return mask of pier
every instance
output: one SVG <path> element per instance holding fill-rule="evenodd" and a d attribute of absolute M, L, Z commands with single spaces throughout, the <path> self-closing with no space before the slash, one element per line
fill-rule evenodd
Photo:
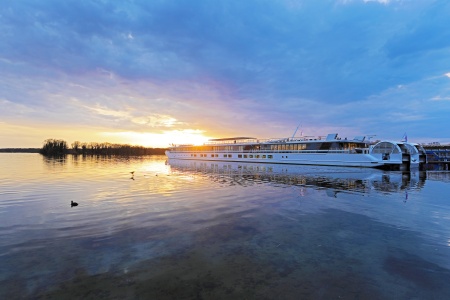
<path fill-rule="evenodd" d="M 445 148 L 439 149 L 441 148 L 438 148 L 434 149 L 426 149 L 427 159 L 427 163 L 430 164 L 435 164 L 442 165 L 446 171 L 449 169 L 450 159 L 450 150 L 449 148 Z"/>

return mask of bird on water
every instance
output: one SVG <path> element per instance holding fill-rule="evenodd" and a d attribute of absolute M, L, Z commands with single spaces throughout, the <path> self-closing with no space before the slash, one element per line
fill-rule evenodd
<path fill-rule="evenodd" d="M 76 206 L 78 206 L 78 203 L 71 201 L 71 207 Z"/>

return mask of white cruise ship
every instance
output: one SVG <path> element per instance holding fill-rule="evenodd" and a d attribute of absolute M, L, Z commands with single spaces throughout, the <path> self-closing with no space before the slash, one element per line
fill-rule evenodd
<path fill-rule="evenodd" d="M 425 151 L 422 146 L 414 143 L 389 141 L 381 141 L 373 144 L 368 141 L 365 136 L 360 136 L 353 139 L 341 139 L 335 133 L 322 137 L 309 137 L 274 139 L 262 140 L 250 137 L 240 137 L 213 139 L 201 146 L 191 145 L 173 145 L 166 152 L 166 156 L 171 159 L 214 161 L 222 161 L 289 164 L 335 166 L 380 168 L 392 170 L 399 170 L 422 169 L 427 160 Z"/>

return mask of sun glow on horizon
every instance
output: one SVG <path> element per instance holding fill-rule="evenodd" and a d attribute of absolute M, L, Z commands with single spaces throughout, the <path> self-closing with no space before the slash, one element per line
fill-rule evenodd
<path fill-rule="evenodd" d="M 166 131 L 162 133 L 151 133 L 145 132 L 143 133 L 127 131 L 129 132 L 103 132 L 101 135 L 118 143 L 124 143 L 149 147 L 165 148 L 173 144 L 187 144 L 202 145 L 211 138 L 203 135 L 204 131 L 187 129 L 188 130 L 178 130 Z"/>

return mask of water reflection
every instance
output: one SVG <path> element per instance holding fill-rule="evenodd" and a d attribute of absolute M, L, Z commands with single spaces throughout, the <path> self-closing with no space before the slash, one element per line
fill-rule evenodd
<path fill-rule="evenodd" d="M 446 182 L 450 182 L 450 172 L 448 171 L 439 171 L 435 172 L 427 172 L 428 179 L 433 180 Z"/>
<path fill-rule="evenodd" d="M 404 192 L 408 190 L 419 190 L 423 188 L 425 184 L 427 176 L 427 172 L 391 172 L 374 169 L 318 167 L 272 164 L 233 163 L 225 162 L 207 162 L 180 160 L 168 160 L 168 165 L 170 165 L 172 172 L 176 172 L 189 174 L 194 173 L 206 175 L 213 181 L 219 181 L 224 184 L 233 185 L 238 184 L 243 186 L 261 183 L 268 183 L 285 185 L 290 186 L 310 187 L 316 189 L 326 189 L 328 195 L 336 198 L 338 193 L 354 193 L 369 194 L 373 190 L 386 193 L 395 193 Z"/>
<path fill-rule="evenodd" d="M 64 156 L 42 156 L 42 158 L 46 166 L 50 167 L 59 166 L 66 164 L 68 156 L 66 155 L 62 155 Z M 73 156 L 69 156 L 70 158 Z"/>
<path fill-rule="evenodd" d="M 22 155 L 0 156 L 0 298 L 73 299 L 324 299 L 450 299 L 450 205 L 447 198 L 450 188 L 445 174 L 387 172 L 369 169 L 292 166 L 288 165 L 212 163 L 186 161 L 166 161 L 166 157 L 66 157 L 64 161 L 44 160 L 38 155 Z M 78 202 L 79 206 L 70 208 L 70 200 Z"/>

